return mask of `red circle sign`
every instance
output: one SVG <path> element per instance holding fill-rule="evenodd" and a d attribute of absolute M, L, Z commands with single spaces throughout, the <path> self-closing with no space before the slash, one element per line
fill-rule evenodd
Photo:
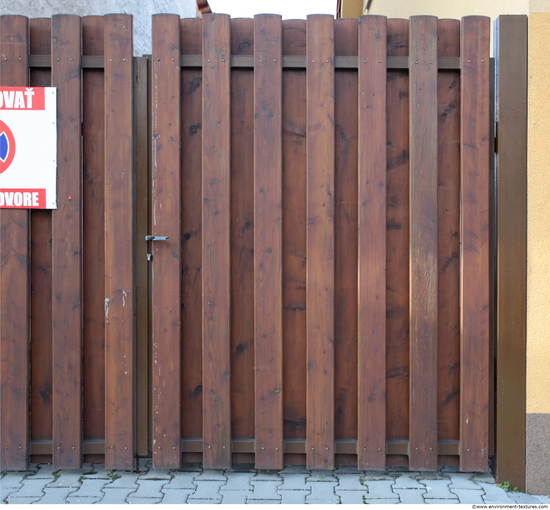
<path fill-rule="evenodd" d="M 14 137 L 12 132 L 8 126 L 0 119 L 0 174 L 1 174 L 8 169 L 12 162 L 15 154 L 16 149 L 16 145 Z"/>

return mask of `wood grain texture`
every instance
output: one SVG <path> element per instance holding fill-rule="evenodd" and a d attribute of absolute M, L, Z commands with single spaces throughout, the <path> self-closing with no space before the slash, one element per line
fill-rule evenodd
<path fill-rule="evenodd" d="M 232 438 L 252 438 L 255 432 L 254 361 L 254 162 L 254 68 L 235 69 L 231 70 L 231 171 L 231 253 L 231 387 L 231 424 Z M 247 18 L 231 19 L 231 53 L 238 56 L 247 55 L 253 58 L 254 52 L 254 20 Z M 234 453 L 233 461 L 237 462 L 242 453 Z"/>
<path fill-rule="evenodd" d="M 203 463 L 205 468 L 223 469 L 231 466 L 230 341 L 230 316 L 231 312 L 230 291 L 230 112 L 230 20 L 229 15 L 208 14 L 203 17 L 203 157 L 202 161 L 203 229 L 203 261 L 202 265 L 203 281 L 203 436 L 204 444 Z"/>
<path fill-rule="evenodd" d="M 410 410 L 410 433 L 409 466 L 411 470 L 434 471 L 437 467 L 437 340 L 438 336 L 437 263 L 437 106 L 437 18 L 429 16 L 415 16 L 410 18 L 410 53 L 409 57 L 410 81 L 410 186 L 409 190 L 410 202 Z"/>
<path fill-rule="evenodd" d="M 309 469 L 332 469 L 334 465 L 334 18 L 328 15 L 309 15 L 307 19 L 307 321 L 307 465 Z"/>
<path fill-rule="evenodd" d="M 386 102 L 387 116 L 387 178 L 386 287 L 386 433 L 387 440 L 407 439 L 409 434 L 409 238 L 409 79 L 407 70 L 392 70 L 387 72 L 387 98 Z M 387 56 L 407 56 L 409 51 L 409 20 L 389 19 L 387 23 Z M 389 455 L 387 459 L 387 465 L 402 465 L 402 459 Z"/>
<path fill-rule="evenodd" d="M 180 18 L 176 15 L 157 14 L 153 16 L 153 32 L 152 135 L 153 139 L 152 198 L 152 235 L 168 236 L 168 241 L 151 241 L 152 263 L 152 293 L 153 391 L 153 463 L 156 468 L 179 468 L 181 460 L 181 317 L 181 234 L 180 117 L 181 113 L 180 96 L 180 84 L 181 74 L 179 66 L 180 44 Z"/>
<path fill-rule="evenodd" d="M 109 14 L 104 17 L 105 35 L 105 254 L 105 302 L 109 312 L 105 319 L 105 422 L 105 464 L 107 469 L 133 469 L 135 461 L 135 418 L 134 395 L 135 361 L 135 313 L 136 289 L 133 238 L 135 227 L 134 196 L 135 182 L 133 161 L 133 23 L 131 15 Z"/>
<path fill-rule="evenodd" d="M 358 269 L 359 293 L 358 326 L 359 377 L 358 392 L 359 405 L 358 428 L 358 469 L 385 469 L 386 463 L 386 264 L 386 134 L 386 58 L 387 22 L 384 16 L 361 16 L 359 20 L 359 87 L 361 91 L 359 98 L 359 130 L 360 136 L 358 185 L 359 203 L 359 265 Z"/>
<path fill-rule="evenodd" d="M 282 346 L 282 153 L 282 32 L 281 15 L 255 15 L 254 22 L 255 37 L 254 52 L 254 269 L 255 290 L 254 295 L 255 307 L 255 429 L 256 469 L 283 469 L 283 443 Z"/>
<path fill-rule="evenodd" d="M 105 143 L 104 73 L 102 69 L 87 69 L 82 72 L 83 104 L 82 144 L 83 158 L 83 348 L 83 440 L 105 439 L 105 282 L 103 277 L 105 269 L 104 163 Z M 104 55 L 104 16 L 84 16 L 82 20 L 83 55 Z"/>
<path fill-rule="evenodd" d="M 57 209 L 52 212 L 52 273 L 53 375 L 53 466 L 58 469 L 80 468 L 82 461 L 82 395 L 82 194 L 81 121 L 81 53 L 81 18 L 73 15 L 53 15 L 52 20 L 52 86 L 57 87 Z"/>
<path fill-rule="evenodd" d="M 183 69 L 181 79 L 181 95 L 182 177 L 181 181 L 182 213 L 181 225 L 182 245 L 182 279 L 181 283 L 182 301 L 182 342 L 181 355 L 182 377 L 182 437 L 202 437 L 202 429 L 203 390 L 202 381 L 202 190 L 201 161 L 202 157 L 202 71 L 198 69 Z M 181 19 L 181 45 L 183 53 L 202 53 L 202 20 L 197 18 Z"/>
<path fill-rule="evenodd" d="M 460 187 L 460 73 L 456 71 L 438 72 L 438 370 L 438 440 L 459 440 L 460 371 L 459 298 L 459 227 L 460 205 L 459 199 Z M 438 57 L 455 57 L 460 55 L 460 22 L 456 20 L 438 20 Z"/>
<path fill-rule="evenodd" d="M 283 71 L 283 283 L 283 414 L 285 439 L 306 439 L 306 237 L 307 210 L 306 205 L 306 160 L 307 156 L 306 133 L 306 70 L 288 70 Z M 284 54 L 296 54 L 306 56 L 306 20 L 283 20 L 282 42 Z M 301 453 L 300 463 L 305 464 L 305 455 Z M 285 464 L 290 456 L 295 454 L 285 454 Z"/>
<path fill-rule="evenodd" d="M 338 69 L 335 73 L 335 191 L 334 237 L 335 253 L 334 286 L 335 311 L 334 324 L 334 339 L 335 439 L 357 439 L 358 413 L 357 388 L 357 302 L 358 298 L 357 253 L 358 232 L 357 227 L 357 207 L 358 115 L 358 77 L 356 72 Z M 337 19 L 334 26 L 335 46 L 335 59 L 340 55 L 358 55 L 358 25 L 355 19 Z M 339 459 L 339 465 L 343 465 L 343 459 Z M 355 464 L 356 458 L 349 458 Z"/>
<path fill-rule="evenodd" d="M 461 50 L 462 64 L 461 111 L 462 115 L 461 132 L 461 202 L 462 206 L 461 227 L 462 258 L 461 263 L 461 348 L 460 470 L 486 472 L 488 468 L 489 384 L 489 115 L 490 101 L 489 46 L 490 18 L 469 15 L 461 20 Z"/>
<path fill-rule="evenodd" d="M 43 327 L 44 323 L 51 324 L 51 310 L 52 303 L 51 286 L 51 210 L 31 210 L 31 217 L 31 306 L 31 342 L 30 363 L 31 377 L 30 400 L 30 440 L 52 440 L 52 331 L 50 327 Z M 47 18 L 30 19 L 30 54 L 51 54 L 51 20 Z M 51 69 L 36 69 L 30 71 L 30 87 L 47 87 L 51 85 Z"/>
<path fill-rule="evenodd" d="M 29 318 L 30 300 L 29 271 L 30 267 L 29 238 L 29 210 L 0 209 L 0 249 L 1 257 L 0 288 L 1 292 L 0 349 L 0 380 L 1 384 L 0 397 L 1 406 L 0 417 L 0 470 L 22 470 L 27 468 L 29 452 L 29 368 L 30 322 Z M 0 19 L 0 52 L 2 59 L 0 70 L 0 86 L 28 86 L 29 22 L 26 17 L 2 15 Z"/>

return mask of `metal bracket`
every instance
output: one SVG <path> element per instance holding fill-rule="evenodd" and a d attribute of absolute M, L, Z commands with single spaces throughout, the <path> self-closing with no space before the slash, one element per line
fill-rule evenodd
<path fill-rule="evenodd" d="M 164 241 L 169 240 L 169 237 L 167 236 L 158 236 L 148 235 L 144 237 L 146 241 Z"/>

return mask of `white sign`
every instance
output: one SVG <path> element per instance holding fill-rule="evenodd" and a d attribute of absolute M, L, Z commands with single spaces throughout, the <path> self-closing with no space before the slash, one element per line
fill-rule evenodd
<path fill-rule="evenodd" d="M 30 87 L 0 87 L 0 208 L 49 209 L 57 209 L 56 194 L 57 138 L 56 116 L 57 112 L 56 95 L 56 88 Z"/>

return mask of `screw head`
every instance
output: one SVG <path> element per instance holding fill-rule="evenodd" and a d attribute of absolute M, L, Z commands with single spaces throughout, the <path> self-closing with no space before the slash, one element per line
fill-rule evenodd
<path fill-rule="evenodd" d="M 20 444 L 18 448 L 21 449 L 22 449 L 22 446 Z"/>
<path fill-rule="evenodd" d="M 310 449 L 313 451 L 316 449 L 313 447 Z"/>
<path fill-rule="evenodd" d="M 177 449 L 175 448 L 177 447 L 173 446 L 173 450 Z"/>
<path fill-rule="evenodd" d="M 265 450 L 265 447 L 261 447 L 262 450 Z"/>
<path fill-rule="evenodd" d="M 381 448 L 379 446 L 378 451 L 381 451 Z"/>
<path fill-rule="evenodd" d="M 208 448 L 211 449 L 211 445 L 208 445 Z"/>
<path fill-rule="evenodd" d="M 72 446 L 72 449 L 75 450 L 75 446 Z"/>

